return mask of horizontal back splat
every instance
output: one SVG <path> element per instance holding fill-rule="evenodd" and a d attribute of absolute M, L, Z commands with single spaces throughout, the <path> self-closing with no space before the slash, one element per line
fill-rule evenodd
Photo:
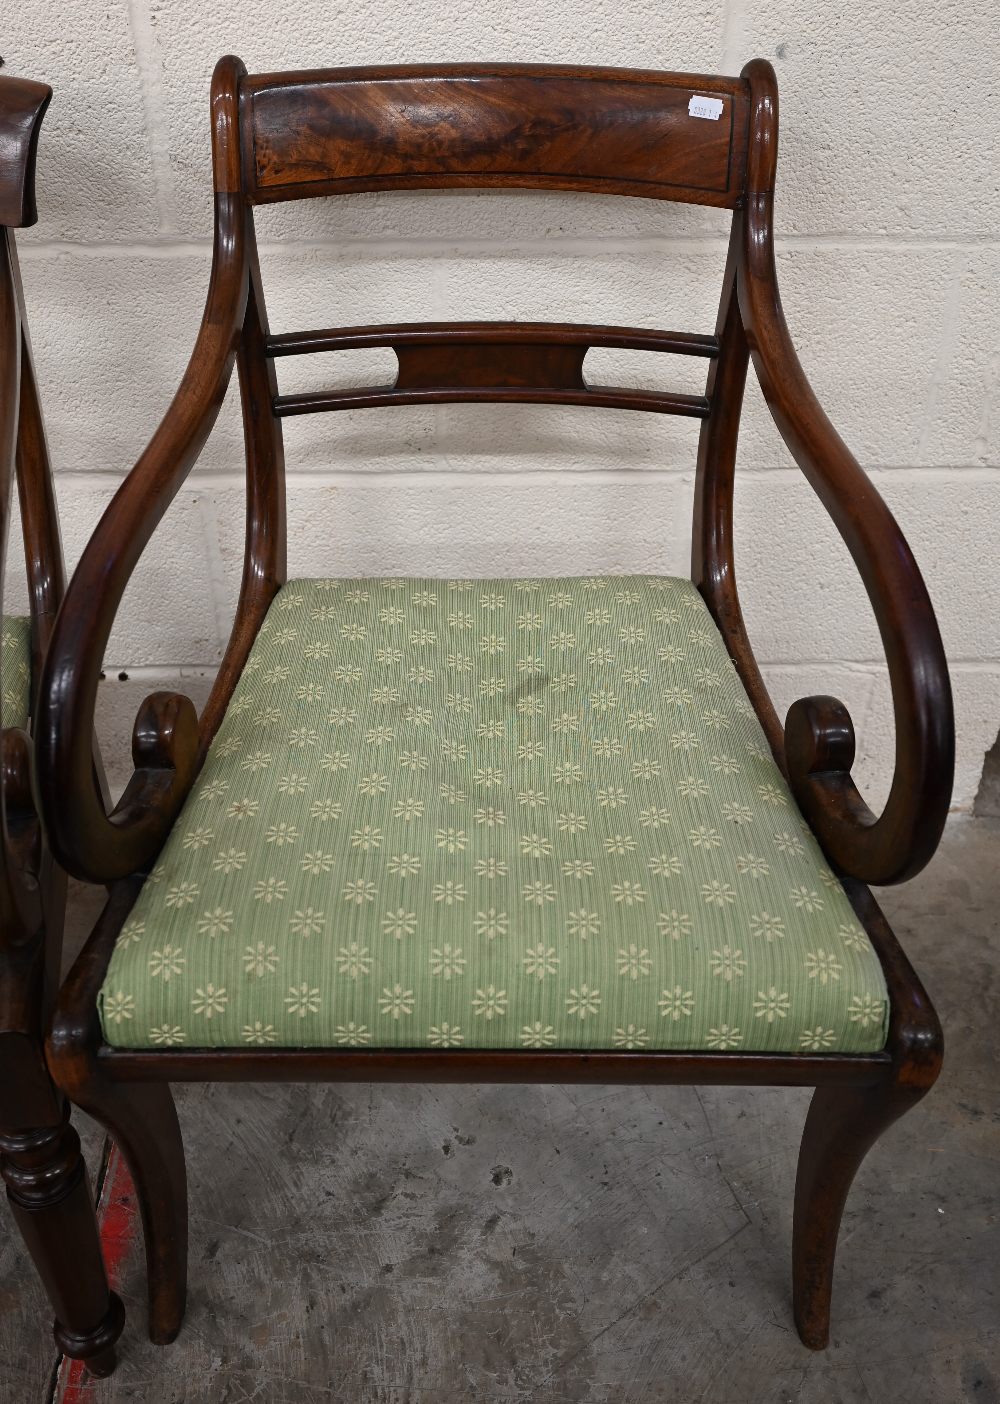
<path fill-rule="evenodd" d="M 407 404 L 452 401 L 555 403 L 638 409 L 703 418 L 709 412 L 709 400 L 702 396 L 588 385 L 583 376 L 583 362 L 590 347 L 617 347 L 712 358 L 718 353 L 716 337 L 651 330 L 566 324 L 481 322 L 408 324 L 321 330 L 269 337 L 265 351 L 273 357 L 383 346 L 391 346 L 398 360 L 398 375 L 393 385 L 275 396 L 274 411 L 282 416 L 385 404 Z"/>

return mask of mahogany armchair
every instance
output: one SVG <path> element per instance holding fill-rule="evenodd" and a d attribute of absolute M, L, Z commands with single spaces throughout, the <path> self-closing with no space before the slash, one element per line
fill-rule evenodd
<path fill-rule="evenodd" d="M 0 75 L 0 604 L 14 477 L 18 488 L 29 590 L 30 618 L 3 617 L 0 786 L 0 1169 L 11 1210 L 56 1312 L 55 1337 L 64 1354 L 85 1359 L 92 1374 L 110 1374 L 125 1315 L 119 1298 L 108 1291 L 90 1186 L 66 1099 L 52 1083 L 45 1064 L 43 1038 L 59 980 L 66 892 L 66 874 L 54 863 L 41 830 L 32 793 L 32 741 L 41 663 L 64 591 L 64 571 L 55 500 L 29 340 L 14 241 L 14 228 L 35 224 L 34 169 L 39 129 L 52 92 L 46 85 Z"/>
<path fill-rule="evenodd" d="M 929 1090 L 941 1066 L 941 1030 L 927 996 L 866 887 L 911 877 L 933 854 L 948 811 L 954 731 L 945 659 L 927 591 L 899 527 L 821 410 L 793 351 L 776 287 L 772 227 L 778 120 L 775 73 L 758 59 L 737 78 L 526 65 L 345 69 L 251 76 L 230 56 L 217 65 L 211 93 L 216 235 L 207 307 L 185 377 L 154 438 L 107 508 L 72 579 L 47 656 L 38 710 L 39 791 L 54 853 L 72 874 L 112 886 L 104 914 L 61 991 L 48 1045 L 49 1067 L 65 1093 L 109 1127 L 129 1161 L 142 1203 L 153 1340 L 169 1342 L 180 1328 L 185 1298 L 186 1193 L 182 1144 L 169 1083 L 212 1080 L 564 1082 L 813 1086 L 794 1195 L 794 1318 L 806 1346 L 826 1346 L 838 1222 L 857 1166 L 882 1131 Z M 557 403 L 692 416 L 700 420 L 691 581 L 661 577 L 555 580 L 286 580 L 282 420 L 286 415 L 447 401 Z M 700 203 L 733 211 L 730 247 L 714 333 L 535 323 L 404 324 L 271 333 L 254 239 L 253 205 L 343 192 L 473 186 L 546 188 Z M 875 609 L 889 663 L 896 718 L 896 775 L 882 816 L 871 814 L 851 779 L 855 735 L 846 708 L 829 696 L 797 701 L 780 727 L 744 632 L 733 567 L 732 486 L 742 397 L 750 358 L 780 433 L 850 549 Z M 104 648 L 130 574 L 215 422 L 235 360 L 242 394 L 247 468 L 246 556 L 236 619 L 214 689 L 200 719 L 185 696 L 152 694 L 135 720 L 133 780 L 109 815 L 90 784 L 89 738 Z M 280 395 L 274 358 L 366 346 L 391 346 L 399 363 L 392 386 Z M 589 385 L 582 362 L 593 346 L 627 347 L 706 359 L 704 395 Z"/>

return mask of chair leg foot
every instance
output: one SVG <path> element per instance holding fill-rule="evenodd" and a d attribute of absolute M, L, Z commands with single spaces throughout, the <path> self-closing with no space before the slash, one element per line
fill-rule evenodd
<path fill-rule="evenodd" d="M 113 1346 L 84 1361 L 87 1372 L 95 1378 L 100 1379 L 109 1377 L 114 1371 L 117 1365 L 117 1354 Z"/>
<path fill-rule="evenodd" d="M 793 1300 L 795 1324 L 802 1342 L 812 1350 L 822 1350 L 828 1346 L 834 1262 L 841 1217 L 853 1179 L 864 1158 L 879 1136 L 897 1119 L 925 1095 L 928 1086 L 902 1085 L 891 1076 L 883 1083 L 865 1087 L 823 1086 L 816 1088 L 807 1114 L 799 1156 L 795 1192 L 793 1231 Z"/>
<path fill-rule="evenodd" d="M 67 1117 L 58 1125 L 16 1133 L 0 1132 L 0 1166 L 12 1212 L 57 1316 L 52 1330 L 59 1348 L 69 1357 L 85 1360 L 91 1370 L 110 1374 L 116 1364 L 114 1345 L 123 1330 L 125 1315 L 121 1300 L 109 1288 L 103 1261 L 95 1208 L 77 1133 L 70 1124 Z"/>
<path fill-rule="evenodd" d="M 83 1361 L 88 1372 L 98 1378 L 104 1378 L 112 1374 L 117 1364 L 115 1344 L 122 1332 L 125 1321 L 125 1308 L 120 1298 L 113 1290 L 109 1295 L 108 1309 L 103 1319 L 89 1331 L 72 1331 L 57 1319 L 53 1328 L 53 1336 L 61 1352 L 72 1359 L 79 1359 Z"/>

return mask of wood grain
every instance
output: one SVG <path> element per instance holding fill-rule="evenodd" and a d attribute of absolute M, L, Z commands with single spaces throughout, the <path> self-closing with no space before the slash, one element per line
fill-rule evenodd
<path fill-rule="evenodd" d="M 733 205 L 739 192 L 734 147 L 745 122 L 745 95 L 738 83 L 700 76 L 533 66 L 470 65 L 431 69 L 345 70 L 257 77 L 248 82 L 252 150 L 245 166 L 252 174 L 251 197 L 258 202 L 348 191 L 473 185 L 571 189 Z M 690 97 L 700 94 L 718 97 L 723 109 L 715 121 L 688 114 Z"/>

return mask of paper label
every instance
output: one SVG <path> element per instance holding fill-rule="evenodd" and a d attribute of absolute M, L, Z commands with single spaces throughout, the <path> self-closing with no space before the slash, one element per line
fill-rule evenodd
<path fill-rule="evenodd" d="M 706 96 L 695 95 L 690 98 L 688 108 L 689 116 L 712 120 L 718 120 L 722 113 L 724 104 L 722 99 Z"/>

